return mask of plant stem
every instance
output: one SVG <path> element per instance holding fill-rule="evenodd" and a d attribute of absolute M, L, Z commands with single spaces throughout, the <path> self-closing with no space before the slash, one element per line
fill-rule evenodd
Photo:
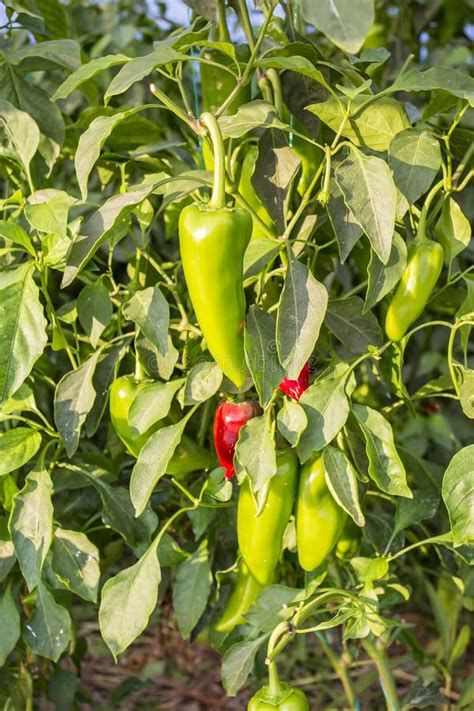
<path fill-rule="evenodd" d="M 346 697 L 351 709 L 354 709 L 356 704 L 356 697 L 349 674 L 348 675 L 346 665 L 339 659 L 325 639 L 323 634 L 317 633 L 317 637 L 331 665 L 341 681 Z"/>
<path fill-rule="evenodd" d="M 212 144 L 214 159 L 214 177 L 211 198 L 208 206 L 215 209 L 221 209 L 225 207 L 225 183 L 226 179 L 225 162 L 225 148 L 221 132 L 217 120 L 214 115 L 208 112 L 204 112 L 200 118 L 200 122 L 207 130 Z"/>
<path fill-rule="evenodd" d="M 227 24 L 226 17 L 226 13 L 225 0 L 218 0 L 217 6 L 218 28 L 218 38 L 220 42 L 231 42 L 231 40 Z"/>
<path fill-rule="evenodd" d="M 362 644 L 370 658 L 374 661 L 379 674 L 379 678 L 385 698 L 388 711 L 401 711 L 400 707 L 395 683 L 385 650 L 378 648 L 367 639 L 365 639 Z"/>
<path fill-rule="evenodd" d="M 255 46 L 255 39 L 246 1 L 247 0 L 238 0 L 234 5 L 240 21 L 242 27 L 246 36 L 247 41 L 252 52 Z"/>
<path fill-rule="evenodd" d="M 417 232 L 415 239 L 426 239 L 426 223 L 429 209 L 433 201 L 437 194 L 444 186 L 444 180 L 440 180 L 439 182 L 435 184 L 428 194 L 423 205 L 420 215 Z"/>
<path fill-rule="evenodd" d="M 161 101 L 164 107 L 171 111 L 181 120 L 185 123 L 196 133 L 200 134 L 198 129 L 196 120 L 191 116 L 190 116 L 173 101 L 162 91 L 154 84 L 152 82 L 149 87 L 152 94 Z"/>

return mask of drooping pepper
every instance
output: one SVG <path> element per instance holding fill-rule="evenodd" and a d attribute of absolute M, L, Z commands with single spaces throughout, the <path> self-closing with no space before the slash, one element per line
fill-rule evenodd
<path fill-rule="evenodd" d="M 256 402 L 250 401 L 235 403 L 228 401 L 222 401 L 216 409 L 213 427 L 213 433 L 215 449 L 220 465 L 225 468 L 225 475 L 228 480 L 235 474 L 235 470 L 233 461 L 235 449 L 241 427 L 245 424 L 252 418 L 257 415 L 260 409 Z"/>
<path fill-rule="evenodd" d="M 256 144 L 252 143 L 248 147 L 243 149 L 244 155 L 238 176 L 238 191 L 262 221 L 272 232 L 276 236 L 277 231 L 274 223 L 267 210 L 260 199 L 252 183 L 252 175 L 254 174 L 258 151 Z M 268 236 L 258 221 L 254 219 L 252 222 L 252 232 L 251 236 L 252 240 L 265 238 Z"/>
<path fill-rule="evenodd" d="M 272 578 L 274 570 L 281 555 L 283 535 L 293 507 L 296 492 L 298 464 L 296 454 L 291 450 L 286 450 L 277 454 L 277 472 L 270 480 L 268 484 L 268 494 L 262 512 L 257 516 L 257 506 L 252 492 L 249 477 L 245 478 L 240 488 L 237 512 L 237 532 L 239 547 L 244 560 L 250 572 L 261 585 L 268 585 Z"/>
<path fill-rule="evenodd" d="M 301 470 L 296 513 L 296 537 L 299 563 L 305 571 L 311 571 L 323 563 L 337 542 L 343 528 L 347 515 L 339 506 L 334 499 L 326 483 L 322 457 L 318 457 L 304 465 Z"/>
<path fill-rule="evenodd" d="M 361 528 L 355 523 L 351 517 L 347 517 L 347 519 L 340 537 L 336 545 L 336 555 L 341 561 L 349 560 L 355 556 L 360 546 L 361 532 Z"/>
<path fill-rule="evenodd" d="M 240 388 L 244 386 L 247 375 L 244 347 L 243 332 L 245 316 L 245 298 L 243 286 L 243 257 L 250 239 L 252 223 L 249 214 L 240 208 L 227 207 L 225 203 L 225 175 L 224 152 L 221 133 L 215 117 L 205 112 L 201 117 L 201 123 L 209 130 L 214 150 L 215 158 L 214 181 L 211 199 L 208 204 L 196 203 L 187 206 L 182 210 L 179 221 L 179 239 L 182 264 L 189 293 L 198 321 L 210 352 L 224 373 Z"/>
<path fill-rule="evenodd" d="M 244 617 L 258 597 L 263 587 L 250 573 L 245 563 L 241 560 L 238 570 L 236 583 L 228 599 L 225 607 L 219 620 L 215 626 L 216 631 L 221 632 L 229 632 L 237 625 L 246 623 Z"/>
<path fill-rule="evenodd" d="M 408 263 L 386 314 L 385 327 L 386 334 L 390 340 L 396 342 L 401 340 L 409 328 L 423 312 L 429 299 L 431 293 L 441 273 L 444 259 L 444 252 L 441 245 L 425 238 L 419 239 L 414 240 Z"/>
<path fill-rule="evenodd" d="M 128 450 L 134 457 L 138 457 L 141 450 L 151 435 L 159 429 L 167 424 L 165 420 L 161 420 L 155 423 L 144 433 L 140 435 L 135 435 L 128 421 L 129 411 L 135 397 L 148 383 L 136 380 L 130 375 L 125 375 L 116 379 L 112 384 L 109 391 L 109 405 L 111 422 L 116 432 Z M 214 459 L 210 453 L 184 434 L 167 468 L 167 473 L 173 476 L 183 476 L 191 472 L 206 468 L 212 465 Z"/>
<path fill-rule="evenodd" d="M 310 371 L 309 363 L 306 363 L 300 373 L 300 374 L 296 380 L 292 380 L 285 377 L 279 385 L 279 389 L 293 399 L 298 401 L 307 388 L 308 388 Z"/>
<path fill-rule="evenodd" d="M 262 687 L 250 700 L 247 707 L 247 711 L 309 711 L 309 703 L 307 698 L 303 691 L 280 681 L 280 694 L 276 696 L 272 694 L 268 686 Z"/>

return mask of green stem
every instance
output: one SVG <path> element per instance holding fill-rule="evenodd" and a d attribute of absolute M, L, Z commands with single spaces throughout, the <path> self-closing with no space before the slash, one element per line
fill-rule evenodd
<path fill-rule="evenodd" d="M 164 107 L 173 112 L 176 116 L 190 127 L 195 133 L 199 133 L 195 119 L 184 111 L 162 91 L 154 84 L 152 82 L 149 87 L 152 94 L 161 101 Z"/>
<path fill-rule="evenodd" d="M 266 31 L 273 15 L 275 9 L 279 2 L 279 0 L 273 0 L 270 10 L 263 23 L 259 31 L 259 34 L 249 60 L 242 76 L 231 93 L 215 113 L 216 117 L 221 116 L 232 102 L 242 86 L 249 82 L 260 47 L 266 35 Z"/>
<path fill-rule="evenodd" d="M 388 711 L 400 711 L 401 708 L 398 699 L 396 687 L 388 659 L 384 650 L 378 648 L 366 638 L 362 643 L 368 655 L 374 662 L 378 671 L 380 681 L 385 698 Z"/>
<path fill-rule="evenodd" d="M 415 239 L 421 240 L 426 238 L 426 225 L 428 213 L 431 205 L 438 192 L 444 187 L 444 180 L 441 180 L 437 183 L 436 183 L 428 194 L 426 198 L 421 211 L 419 220 L 418 225 L 417 234 Z"/>
<path fill-rule="evenodd" d="M 222 136 L 216 117 L 212 114 L 208 112 L 204 112 L 200 118 L 200 122 L 207 130 L 212 144 L 214 159 L 214 177 L 211 198 L 208 206 L 214 209 L 221 209 L 225 207 L 225 182 L 226 178 L 225 165 L 225 151 L 224 142 Z"/>
<path fill-rule="evenodd" d="M 331 665 L 341 681 L 346 697 L 351 709 L 355 709 L 356 697 L 349 674 L 348 674 L 346 665 L 339 659 L 325 639 L 323 634 L 319 633 L 318 632 L 317 637 Z"/>
<path fill-rule="evenodd" d="M 443 534 L 418 541 L 393 554 L 387 557 L 389 562 L 390 562 L 421 546 L 433 543 L 448 543 L 452 541 L 452 537 L 450 533 L 446 534 L 447 533 Z"/>
<path fill-rule="evenodd" d="M 255 45 L 255 39 L 246 1 L 247 0 L 238 0 L 234 5 L 242 27 L 246 36 L 249 46 L 252 52 Z"/>
<path fill-rule="evenodd" d="M 273 93 L 273 101 L 276 111 L 278 119 L 282 119 L 283 107 L 283 99 L 281 83 L 280 77 L 277 71 L 272 68 L 266 70 L 266 75 L 271 84 Z"/>
<path fill-rule="evenodd" d="M 274 661 L 269 664 L 268 668 L 269 682 L 269 689 L 271 697 L 278 699 L 281 694 L 281 689 L 280 682 L 276 665 Z"/>
<path fill-rule="evenodd" d="M 226 17 L 226 13 L 225 0 L 218 0 L 217 8 L 218 26 L 218 37 L 219 41 L 224 42 L 230 42 L 231 40 L 227 24 Z"/>

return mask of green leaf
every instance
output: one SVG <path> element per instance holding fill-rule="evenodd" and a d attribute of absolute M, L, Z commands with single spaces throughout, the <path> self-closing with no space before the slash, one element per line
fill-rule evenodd
<path fill-rule="evenodd" d="M 85 424 L 87 437 L 92 437 L 98 429 L 99 425 L 107 404 L 107 394 L 115 375 L 116 364 L 122 359 L 126 352 L 129 342 L 125 339 L 120 342 L 100 351 L 92 380 L 92 385 L 96 393 L 94 403 L 87 415 Z"/>
<path fill-rule="evenodd" d="M 335 438 L 345 424 L 349 414 L 349 401 L 346 392 L 346 383 L 348 376 L 348 367 L 342 363 L 333 371 L 332 375 L 316 381 L 304 392 L 299 402 L 305 412 L 308 421 L 308 425 L 302 434 L 297 449 L 301 462 L 305 462 L 316 452 L 320 451 Z M 347 384 L 348 391 L 354 388 L 350 380 Z"/>
<path fill-rule="evenodd" d="M 10 652 L 13 651 L 20 636 L 20 616 L 12 592 L 10 584 L 0 596 L 0 626 L 2 633 L 0 636 L 0 669 L 4 665 Z"/>
<path fill-rule="evenodd" d="M 392 172 L 394 181 L 396 186 L 411 204 L 420 198 L 430 187 L 441 166 L 441 152 L 439 142 L 427 129 L 414 129 L 410 128 L 396 135 L 390 143 L 388 157 L 388 162 Z"/>
<path fill-rule="evenodd" d="M 282 232 L 285 226 L 285 218 L 287 214 L 291 192 L 291 186 L 300 165 L 300 160 L 288 145 L 286 135 L 281 129 L 267 128 L 261 137 L 258 144 L 258 155 L 251 181 L 259 197 L 278 229 Z"/>
<path fill-rule="evenodd" d="M 262 632 L 272 632 L 275 627 L 277 622 L 287 619 L 292 616 L 292 608 L 289 603 L 294 602 L 302 592 L 296 588 L 283 585 L 270 585 L 264 587 L 256 601 L 245 616 L 246 621 L 253 627 Z"/>
<path fill-rule="evenodd" d="M 230 116 L 223 116 L 219 118 L 219 125 L 224 136 L 231 138 L 240 138 L 256 128 L 265 127 L 272 127 L 277 128 L 286 126 L 277 118 L 275 108 L 272 104 L 259 100 L 255 100 L 239 107 L 236 113 Z"/>
<path fill-rule="evenodd" d="M 239 690 L 244 684 L 253 668 L 257 652 L 269 636 L 265 634 L 255 639 L 248 641 L 238 642 L 229 647 L 224 654 L 222 661 L 222 682 L 228 696 L 236 696 Z"/>
<path fill-rule="evenodd" d="M 307 109 L 316 115 L 335 132 L 339 131 L 342 125 L 341 134 L 357 146 L 381 152 L 386 151 L 389 147 L 393 138 L 410 126 L 403 104 L 389 97 L 380 97 L 359 109 L 370 97 L 366 95 L 358 95 L 351 101 L 351 115 L 346 121 L 347 99 L 339 97 L 337 99 L 332 97 L 324 102 L 309 105 Z"/>
<path fill-rule="evenodd" d="M 21 71 L 31 72 L 36 71 L 49 71 L 61 68 L 73 71 L 79 67 L 81 61 L 80 56 L 81 49 L 79 44 L 75 41 L 71 39 L 60 39 L 47 41 L 37 42 L 24 46 L 20 49 L 10 50 L 6 52 L 7 61 L 11 64 L 18 66 Z"/>
<path fill-rule="evenodd" d="M 87 335 L 89 336 L 92 345 L 95 349 L 103 332 L 111 320 L 113 313 L 113 308 L 109 292 L 100 279 L 95 282 L 84 287 L 79 294 L 77 301 L 77 310 L 79 322 Z"/>
<path fill-rule="evenodd" d="M 276 322 L 274 316 L 261 310 L 254 304 L 249 310 L 247 317 L 244 335 L 247 364 L 258 392 L 260 403 L 264 409 L 270 401 L 274 390 L 280 383 L 284 376 L 284 372 L 279 362 L 275 348 L 276 328 Z"/>
<path fill-rule="evenodd" d="M 88 192 L 87 186 L 89 177 L 93 167 L 100 155 L 100 150 L 112 132 L 124 119 L 142 109 L 142 106 L 136 108 L 116 113 L 111 116 L 106 115 L 96 117 L 90 124 L 87 129 L 80 136 L 75 156 L 75 168 L 82 199 L 86 200 Z"/>
<path fill-rule="evenodd" d="M 393 536 L 410 526 L 431 518 L 436 514 L 439 505 L 440 495 L 440 482 L 433 473 L 430 463 L 416 456 L 410 451 L 401 449 L 399 453 L 406 469 L 408 478 L 415 483 L 416 487 L 413 492 L 413 499 L 407 499 L 403 498 L 398 501 L 393 530 Z"/>
<path fill-rule="evenodd" d="M 364 303 L 359 297 L 353 296 L 345 299 L 329 301 L 326 319 L 326 324 L 329 329 L 351 354 L 357 355 L 367 352 L 369 347 L 380 346 L 383 342 L 383 337 L 377 318 L 370 312 L 364 314 Z"/>
<path fill-rule="evenodd" d="M 52 484 L 50 476 L 46 469 L 34 469 L 27 475 L 23 489 L 14 496 L 12 509 L 9 522 L 9 528 L 22 574 L 30 592 L 39 584 L 43 564 L 50 547 L 52 539 L 53 506 L 51 501 L 52 491 Z"/>
<path fill-rule="evenodd" d="M 96 393 L 93 386 L 92 381 L 99 354 L 97 351 L 76 369 L 66 373 L 57 385 L 54 400 L 54 420 L 63 442 L 68 456 L 72 457 L 78 446 L 82 426 L 95 401 Z"/>
<path fill-rule="evenodd" d="M 474 538 L 474 518 L 473 514 L 474 508 L 474 445 L 469 445 L 457 452 L 451 460 L 445 472 L 442 487 L 442 497 L 448 511 L 454 544 L 458 546 L 472 542 Z"/>
<path fill-rule="evenodd" d="M 72 638 L 71 619 L 68 610 L 57 603 L 51 593 L 44 584 L 39 583 L 37 593 L 36 609 L 25 627 L 24 636 L 26 642 L 34 653 L 57 662 Z"/>
<path fill-rule="evenodd" d="M 4 127 L 7 136 L 24 169 L 26 176 L 29 176 L 29 165 L 39 146 L 40 138 L 40 134 L 38 126 L 32 117 L 25 112 L 18 109 L 12 104 L 4 99 L 0 97 L 0 123 Z"/>
<path fill-rule="evenodd" d="M 159 377 L 165 380 L 169 380 L 179 359 L 179 352 L 174 345 L 170 336 L 168 334 L 166 354 L 162 355 L 158 349 L 140 332 L 135 341 L 140 361 L 145 367 L 148 373 L 155 378 Z"/>
<path fill-rule="evenodd" d="M 394 444 L 392 428 L 390 424 L 381 413 L 363 405 L 353 405 L 352 409 L 360 425 L 366 441 L 366 451 L 369 461 L 369 475 L 374 480 L 381 490 L 389 494 L 409 498 L 413 496 L 406 480 L 406 471 Z"/>
<path fill-rule="evenodd" d="M 260 273 L 264 267 L 270 263 L 276 256 L 280 249 L 280 244 L 265 237 L 261 239 L 252 239 L 249 244 L 244 255 L 244 263 L 243 267 L 244 279 L 248 279 Z"/>
<path fill-rule="evenodd" d="M 195 627 L 205 610 L 211 589 L 212 577 L 207 545 L 207 541 L 203 541 L 197 549 L 183 562 L 177 568 L 173 591 L 173 605 L 177 618 L 180 633 L 186 640 Z"/>
<path fill-rule="evenodd" d="M 14 222 L 8 222 L 4 220 L 0 220 L 0 236 L 5 240 L 24 247 L 27 252 L 35 258 L 36 253 L 30 238 L 23 228 Z"/>
<path fill-rule="evenodd" d="M 171 47 L 165 44 L 161 44 L 151 53 L 140 57 L 136 57 L 123 66 L 110 84 L 104 96 L 104 103 L 107 104 L 111 97 L 125 92 L 136 82 L 151 74 L 156 67 L 183 59 L 185 56 L 177 52 Z"/>
<path fill-rule="evenodd" d="M 358 222 L 364 230 L 368 237 L 374 250 L 381 261 L 385 264 L 389 261 L 395 224 L 396 198 L 396 190 L 387 163 L 381 159 L 373 156 L 366 156 L 352 146 L 349 155 L 338 167 L 336 171 L 336 180 L 344 196 L 345 202 Z"/>
<path fill-rule="evenodd" d="M 381 262 L 373 250 L 371 253 L 370 261 L 368 267 L 368 283 L 363 312 L 364 313 L 371 309 L 394 288 L 404 273 L 407 261 L 407 248 L 403 239 L 396 232 L 394 235 L 389 259 L 386 265 Z"/>
<path fill-rule="evenodd" d="M 252 489 L 255 494 L 264 490 L 269 481 L 277 472 L 277 467 L 275 449 L 274 434 L 269 411 L 265 414 L 251 419 L 241 428 L 235 451 L 235 456 L 239 464 L 250 478 L 252 485 Z"/>
<path fill-rule="evenodd" d="M 415 69 L 400 75 L 387 91 L 394 92 L 403 91 L 412 92 L 438 90 L 443 90 L 469 102 L 470 106 L 474 106 L 474 79 L 462 70 L 447 66 L 437 66 L 424 71 Z"/>
<path fill-rule="evenodd" d="M 44 159 L 48 168 L 52 168 L 59 154 L 60 148 L 64 140 L 65 130 L 64 121 L 58 106 L 51 103 L 45 91 L 38 86 L 27 81 L 17 72 L 13 66 L 4 62 L 0 67 L 0 95 L 35 121 L 39 128 L 41 135 L 38 151 Z M 29 151 L 25 146 L 22 150 Z"/>
<path fill-rule="evenodd" d="M 81 228 L 79 234 L 73 242 L 68 258 L 61 285 L 63 288 L 71 283 L 102 243 L 106 241 L 116 226 L 127 218 L 137 205 L 147 198 L 154 189 L 155 185 L 147 185 L 146 187 L 114 196 L 105 201 L 103 205 L 92 214 Z"/>
<path fill-rule="evenodd" d="M 204 402 L 213 396 L 219 389 L 222 382 L 223 374 L 220 368 L 216 363 L 204 361 L 196 364 L 190 371 L 186 383 L 184 391 L 184 404 L 189 405 Z"/>
<path fill-rule="evenodd" d="M 159 480 L 166 472 L 169 462 L 175 451 L 181 439 L 186 424 L 192 411 L 178 423 L 162 428 L 150 436 L 140 453 L 132 472 L 130 483 L 130 495 L 137 516 L 143 512 Z"/>
<path fill-rule="evenodd" d="M 46 189 L 42 190 L 38 190 L 31 195 L 25 208 L 25 216 L 32 228 L 40 232 L 51 233 L 63 238 L 67 237 L 68 215 L 69 208 L 76 203 L 75 199 L 64 191 L 52 189 Z"/>
<path fill-rule="evenodd" d="M 138 435 L 145 433 L 149 428 L 157 422 L 165 418 L 168 414 L 174 397 L 177 391 L 182 387 L 184 380 L 180 379 L 166 383 L 156 382 L 145 385 L 136 395 L 129 410 L 128 419 L 129 424 Z"/>
<path fill-rule="evenodd" d="M 308 420 L 303 407 L 289 398 L 285 398 L 284 403 L 277 416 L 277 425 L 278 429 L 292 447 L 296 447 L 302 433 L 306 428 L 308 424 Z"/>
<path fill-rule="evenodd" d="M 0 476 L 19 470 L 25 464 L 35 455 L 41 444 L 41 435 L 38 431 L 28 427 L 17 427 L 12 429 L 0 432 Z"/>
<path fill-rule="evenodd" d="M 157 520 L 156 516 L 148 507 L 139 517 L 135 518 L 135 513 L 128 489 L 121 487 L 112 487 L 100 478 L 96 476 L 83 465 L 80 472 L 96 490 L 100 496 L 103 508 L 102 517 L 104 524 L 120 534 L 128 545 L 133 549 L 145 542 L 148 544 L 151 536 L 155 529 Z"/>
<path fill-rule="evenodd" d="M 373 559 L 361 557 L 353 557 L 350 562 L 354 569 L 359 580 L 364 583 L 369 583 L 384 578 L 387 574 L 389 569 L 388 560 L 385 558 L 375 558 Z"/>
<path fill-rule="evenodd" d="M 290 71 L 307 76 L 331 91 L 331 87 L 327 82 L 321 71 L 314 66 L 310 60 L 303 56 L 293 55 L 289 56 L 273 56 L 260 59 L 255 63 L 258 67 L 279 69 L 283 71 Z"/>
<path fill-rule="evenodd" d="M 326 482 L 331 493 L 336 501 L 352 518 L 358 526 L 365 526 L 365 518 L 360 507 L 358 488 L 358 481 L 356 473 L 351 463 L 344 453 L 339 449 L 333 446 L 329 446 L 324 449 L 323 453 L 325 476 Z"/>
<path fill-rule="evenodd" d="M 123 307 L 123 314 L 126 319 L 133 321 L 138 325 L 145 336 L 163 355 L 167 352 L 168 346 L 169 312 L 169 305 L 158 286 L 150 287 L 137 292 L 133 296 Z"/>
<path fill-rule="evenodd" d="M 4 581 L 15 563 L 16 559 L 15 552 L 13 544 L 11 540 L 6 540 L 3 538 L 4 534 L 0 538 L 0 583 Z"/>
<path fill-rule="evenodd" d="M 154 541 L 137 562 L 132 566 L 121 571 L 106 582 L 102 590 L 99 612 L 99 620 L 100 630 L 103 638 L 115 658 L 122 652 L 141 634 L 148 624 L 149 618 L 156 606 L 161 575 L 156 543 Z"/>
<path fill-rule="evenodd" d="M 114 66 L 128 62 L 129 58 L 121 54 L 110 54 L 93 59 L 77 69 L 59 86 L 51 97 L 51 101 L 56 101 L 60 99 L 66 99 L 69 95 L 83 84 L 94 77 L 98 74 Z"/>
<path fill-rule="evenodd" d="M 31 371 L 35 362 L 42 354 L 47 342 L 46 323 L 39 297 L 39 291 L 33 278 L 32 264 L 28 262 L 14 269 L 0 273 L 0 405 L 19 388 Z"/>
<path fill-rule="evenodd" d="M 306 266 L 289 253 L 288 265 L 277 317 L 277 346 L 279 358 L 288 378 L 296 380 L 311 354 L 319 336 L 319 332 L 325 316 L 328 298 L 326 288 L 314 278 Z"/>
<path fill-rule="evenodd" d="M 99 552 L 97 548 L 84 533 L 60 528 L 56 528 L 54 532 L 53 549 L 53 559 L 52 563 L 54 571 L 71 591 L 85 600 L 96 602 L 97 598 L 100 575 L 99 562 Z"/>
<path fill-rule="evenodd" d="M 441 213 L 435 228 L 435 233 L 438 240 L 443 246 L 445 253 L 445 259 L 451 272 L 452 263 L 456 256 L 466 249 L 469 245 L 471 240 L 471 226 L 468 219 L 457 202 L 453 198 L 449 197 L 444 201 Z"/>
<path fill-rule="evenodd" d="M 462 382 L 459 391 L 460 404 L 466 417 L 474 419 L 474 370 L 467 369 L 463 368 L 462 373 Z"/>
<path fill-rule="evenodd" d="M 363 230 L 354 217 L 352 213 L 345 203 L 343 195 L 334 177 L 331 177 L 329 190 L 331 196 L 326 209 L 338 244 L 339 253 L 341 262 L 344 263 L 355 245 L 363 234 Z"/>
<path fill-rule="evenodd" d="M 316 2 L 312 0 L 302 0 L 302 9 L 305 20 L 313 25 L 330 39 L 338 48 L 355 55 L 361 48 L 374 20 L 374 5 L 373 0 L 357 0 L 356 7 L 351 0 L 320 0 Z"/>

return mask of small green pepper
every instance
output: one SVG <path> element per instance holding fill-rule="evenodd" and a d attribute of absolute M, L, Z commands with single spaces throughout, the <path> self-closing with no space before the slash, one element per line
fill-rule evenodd
<path fill-rule="evenodd" d="M 338 505 L 331 494 L 326 483 L 322 457 L 318 457 L 304 465 L 301 470 L 296 513 L 296 537 L 299 563 L 304 570 L 311 571 L 323 563 L 335 545 L 342 531 L 347 515 Z"/>
<path fill-rule="evenodd" d="M 268 686 L 263 687 L 251 698 L 247 707 L 247 711 L 309 711 L 309 702 L 304 692 L 280 681 L 279 685 L 280 693 L 276 696 L 271 694 Z"/>
<path fill-rule="evenodd" d="M 222 614 L 215 626 L 216 631 L 221 632 L 229 632 L 237 625 L 246 623 L 244 617 L 258 597 L 263 587 L 250 573 L 245 563 L 241 560 L 238 570 L 236 583 L 228 599 Z"/>
<path fill-rule="evenodd" d="M 268 484 L 268 495 L 262 511 L 257 516 L 257 506 L 253 496 L 249 478 L 245 478 L 240 488 L 237 513 L 237 533 L 240 551 L 250 572 L 261 585 L 269 585 L 282 550 L 283 535 L 293 508 L 297 483 L 298 460 L 293 450 L 285 450 L 277 454 L 277 472 L 270 480 Z"/>
<path fill-rule="evenodd" d="M 413 323 L 423 313 L 432 291 L 441 273 L 444 259 L 444 250 L 440 244 L 424 238 L 414 241 L 408 263 L 386 314 L 385 327 L 386 334 L 390 340 L 396 342 L 401 340 Z"/>
<path fill-rule="evenodd" d="M 241 165 L 238 177 L 238 191 L 266 226 L 276 235 L 276 228 L 268 212 L 259 198 L 253 185 L 251 179 L 255 169 L 255 165 L 257 157 L 257 146 L 253 144 L 243 149 L 244 155 Z M 251 236 L 252 240 L 266 238 L 267 235 L 258 222 L 254 220 L 252 226 L 252 231 Z"/>
<path fill-rule="evenodd" d="M 357 553 L 360 546 L 361 532 L 361 528 L 355 523 L 351 517 L 348 517 L 340 537 L 336 545 L 336 554 L 337 558 L 343 561 L 352 559 Z"/>
<path fill-rule="evenodd" d="M 128 422 L 129 411 L 134 399 L 140 390 L 147 386 L 147 382 L 135 380 L 132 375 L 125 375 L 118 378 L 112 383 L 109 393 L 109 405 L 111 422 L 117 434 L 125 445 L 127 449 L 134 457 L 138 457 L 141 450 L 152 434 L 167 424 L 166 420 L 161 420 L 155 423 L 144 433 L 136 436 Z M 180 477 L 197 470 L 204 469 L 212 465 L 214 461 L 212 454 L 184 434 L 169 463 L 167 473 L 173 476 Z"/>

